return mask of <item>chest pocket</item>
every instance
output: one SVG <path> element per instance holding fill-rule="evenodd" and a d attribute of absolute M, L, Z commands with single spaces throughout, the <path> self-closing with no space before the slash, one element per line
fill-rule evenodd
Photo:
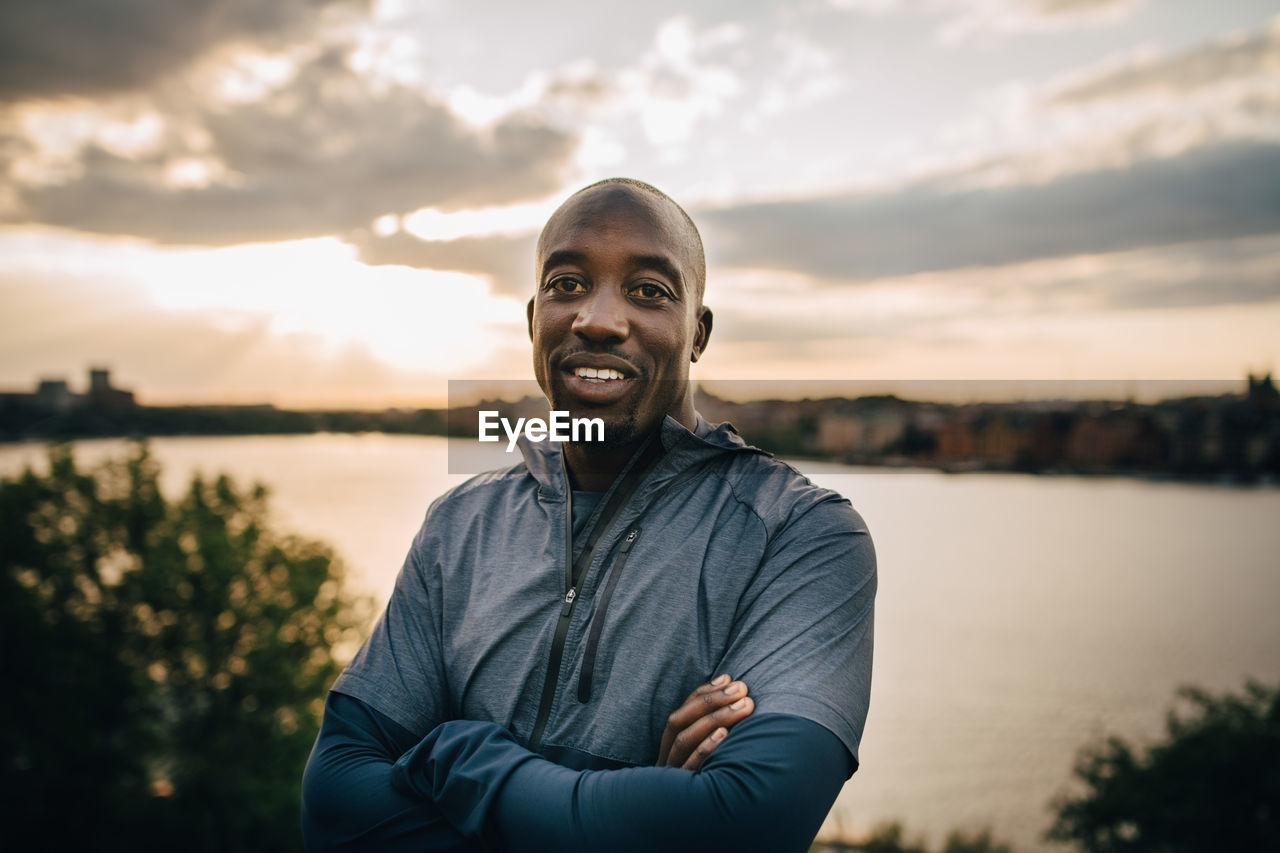
<path fill-rule="evenodd" d="M 597 598 L 587 633 L 578 680 L 577 694 L 580 703 L 590 703 L 596 660 L 600 638 L 607 615 L 609 605 L 620 578 L 625 570 L 631 551 L 641 532 L 640 527 L 633 527 L 625 536 L 617 557 L 604 585 Z"/>
<path fill-rule="evenodd" d="M 716 577 L 706 576 L 708 548 L 727 553 L 708 540 L 720 538 L 710 531 L 677 531 L 671 525 L 654 522 L 628 529 L 593 597 L 590 619 L 583 628 L 575 666 L 556 714 L 553 741 L 637 764 L 652 764 L 667 717 L 697 685 L 713 676 L 729 645 L 740 589 L 733 589 L 750 571 L 732 577 L 720 571 Z"/>

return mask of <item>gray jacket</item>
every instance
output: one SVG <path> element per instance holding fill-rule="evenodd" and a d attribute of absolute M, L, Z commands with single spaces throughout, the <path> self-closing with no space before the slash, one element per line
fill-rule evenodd
<path fill-rule="evenodd" d="M 668 714 L 700 683 L 724 671 L 747 683 L 758 713 L 788 713 L 816 721 L 837 735 L 855 759 L 869 701 L 876 574 L 874 551 L 864 522 L 841 495 L 814 485 L 793 468 L 744 443 L 727 423 L 714 428 L 700 418 L 694 433 L 667 417 L 660 434 L 666 453 L 604 533 L 578 587 L 570 595 L 567 574 L 571 500 L 559 444 L 521 442 L 524 463 L 475 477 L 434 501 L 415 539 L 386 609 L 367 641 L 335 685 L 423 737 L 440 722 L 457 718 L 497 722 L 527 745 L 542 716 L 537 751 L 579 769 L 653 764 Z"/>

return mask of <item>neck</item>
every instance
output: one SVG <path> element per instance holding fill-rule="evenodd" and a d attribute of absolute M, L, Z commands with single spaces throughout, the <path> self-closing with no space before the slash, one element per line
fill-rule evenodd
<path fill-rule="evenodd" d="M 607 491 L 629 461 L 641 447 L 652 432 L 661 430 L 662 423 L 661 419 L 652 429 L 624 446 L 604 448 L 588 444 L 564 444 L 564 458 L 571 488 L 599 492 Z M 691 401 L 687 397 L 669 415 L 691 431 L 695 430 L 697 418 Z"/>
<path fill-rule="evenodd" d="M 607 490 L 643 442 L 643 438 L 624 447 L 612 448 L 600 448 L 577 444 L 565 444 L 564 449 L 564 457 L 571 488 L 588 491 L 603 492 Z"/>

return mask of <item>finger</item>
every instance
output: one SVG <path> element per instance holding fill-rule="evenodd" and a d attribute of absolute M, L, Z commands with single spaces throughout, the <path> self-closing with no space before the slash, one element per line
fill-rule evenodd
<path fill-rule="evenodd" d="M 690 725 L 698 719 L 736 701 L 748 692 L 746 684 L 740 681 L 733 681 L 722 687 L 718 686 L 706 685 L 693 692 L 681 706 L 668 717 L 668 726 L 677 732 Z"/>
<path fill-rule="evenodd" d="M 669 752 L 663 763 L 667 766 L 683 766 L 697 750 L 706 746 L 707 739 L 713 735 L 716 730 L 722 728 L 726 730 L 753 712 L 754 704 L 752 698 L 743 696 L 731 704 L 699 718 L 691 725 L 676 733 L 671 742 Z"/>
<path fill-rule="evenodd" d="M 748 696 L 744 696 L 731 704 L 720 709 L 711 718 L 721 727 L 729 728 L 752 713 L 754 709 L 754 700 Z"/>
<path fill-rule="evenodd" d="M 682 765 L 683 769 L 696 770 L 728 733 L 726 728 L 717 728 L 706 737 L 690 755 Z"/>
<path fill-rule="evenodd" d="M 723 673 L 701 685 L 690 694 L 691 697 L 698 694 L 712 691 L 718 688 L 722 688 L 728 685 L 732 679 L 728 673 Z"/>
<path fill-rule="evenodd" d="M 681 704 L 682 708 L 689 705 L 707 701 L 707 697 L 713 697 L 731 684 L 732 678 L 727 674 L 722 674 L 698 686 Z"/>
<path fill-rule="evenodd" d="M 674 738 L 679 732 L 697 719 L 706 707 L 698 702 L 699 698 L 712 694 L 720 694 L 726 686 L 730 686 L 731 678 L 728 674 L 722 674 L 701 685 L 688 695 L 685 701 L 669 716 L 660 745 L 659 765 L 665 764 Z M 726 693 L 723 698 L 727 700 L 731 698 Z"/>
<path fill-rule="evenodd" d="M 674 737 L 674 733 L 669 726 L 664 731 L 660 747 L 659 755 L 656 764 L 659 766 L 666 766 L 667 760 Z"/>
<path fill-rule="evenodd" d="M 731 677 L 727 674 L 722 674 L 696 688 L 676 710 L 670 715 L 662 737 L 658 762 L 659 766 L 665 765 L 674 739 L 678 732 L 698 717 L 691 711 L 695 710 L 697 697 L 720 690 L 731 682 Z"/>

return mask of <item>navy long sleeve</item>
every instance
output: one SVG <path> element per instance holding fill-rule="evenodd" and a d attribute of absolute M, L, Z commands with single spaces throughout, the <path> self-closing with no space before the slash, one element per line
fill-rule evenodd
<path fill-rule="evenodd" d="M 432 801 L 403 794 L 392 788 L 391 775 L 395 760 L 419 743 L 419 739 L 398 724 L 352 697 L 331 692 L 327 699 L 321 730 L 303 775 L 302 828 L 304 843 L 308 851 L 380 851 L 384 853 L 463 853 L 480 850 L 476 843 L 465 840 L 446 820 Z"/>
<path fill-rule="evenodd" d="M 422 853 L 465 853 L 482 849 L 586 851 L 604 849 L 619 851 L 738 849 L 805 850 L 853 767 L 853 760 L 838 738 L 816 723 L 790 715 L 764 714 L 739 722 L 697 773 L 669 767 L 574 772 L 529 752 L 498 725 L 460 720 L 440 725 L 420 741 L 398 724 L 353 697 L 330 693 L 323 726 L 304 775 L 303 837 L 309 850 L 418 851 Z"/>
<path fill-rule="evenodd" d="M 464 721 L 443 723 L 397 763 L 392 782 L 400 789 L 434 801 L 448 820 L 466 837 L 480 839 L 487 848 L 521 851 L 591 851 L 604 849 L 626 853 L 657 850 L 757 849 L 775 851 L 806 851 L 842 785 L 854 769 L 853 759 L 837 737 L 816 723 L 791 715 L 765 714 L 740 722 L 697 772 L 655 767 L 576 771 L 555 764 L 529 752 L 495 724 Z"/>

